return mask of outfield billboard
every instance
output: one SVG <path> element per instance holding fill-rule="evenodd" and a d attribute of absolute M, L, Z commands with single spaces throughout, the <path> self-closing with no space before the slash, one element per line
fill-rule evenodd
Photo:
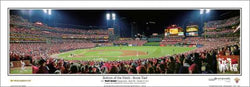
<path fill-rule="evenodd" d="M 186 32 L 186 36 L 198 36 L 198 32 L 188 32 L 187 34 Z"/>
<path fill-rule="evenodd" d="M 184 36 L 184 32 L 178 32 L 178 36 Z"/>

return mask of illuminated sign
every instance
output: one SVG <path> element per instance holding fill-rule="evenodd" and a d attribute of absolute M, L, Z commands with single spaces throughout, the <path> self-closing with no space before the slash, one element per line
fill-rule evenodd
<path fill-rule="evenodd" d="M 198 31 L 198 28 L 191 27 L 193 28 L 186 28 L 188 29 L 185 31 L 190 32 L 196 31 L 194 32 Z"/>
<path fill-rule="evenodd" d="M 190 33 L 186 33 L 186 36 L 198 36 L 198 32 L 188 32 Z"/>
<path fill-rule="evenodd" d="M 154 33 L 151 35 L 156 36 L 158 35 L 158 33 Z"/>
<path fill-rule="evenodd" d="M 176 28 L 172 28 L 174 29 L 170 29 L 170 34 L 178 34 L 178 29 Z"/>
<path fill-rule="evenodd" d="M 178 34 L 179 36 L 183 36 L 184 34 L 184 32 L 179 32 Z"/>

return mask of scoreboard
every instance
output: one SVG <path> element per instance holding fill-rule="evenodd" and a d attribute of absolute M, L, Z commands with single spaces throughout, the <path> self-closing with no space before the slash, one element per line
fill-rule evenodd
<path fill-rule="evenodd" d="M 165 29 L 165 36 L 184 36 L 183 29 L 182 28 L 177 26 L 178 25 L 173 25 L 169 26 L 169 27 Z"/>
<path fill-rule="evenodd" d="M 198 30 L 198 28 L 192 27 L 189 28 L 188 27 L 186 31 L 189 32 L 197 32 Z"/>
<path fill-rule="evenodd" d="M 198 36 L 198 25 L 189 25 L 191 26 L 187 26 L 186 29 L 186 36 Z"/>
<path fill-rule="evenodd" d="M 170 29 L 170 34 L 174 35 L 172 34 L 178 34 L 178 28 L 174 28 Z"/>

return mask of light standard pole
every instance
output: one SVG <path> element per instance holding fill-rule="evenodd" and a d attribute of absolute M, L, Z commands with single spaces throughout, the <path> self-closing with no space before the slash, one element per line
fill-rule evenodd
<path fill-rule="evenodd" d="M 109 23 L 108 23 L 110 19 L 110 13 L 106 13 L 106 18 L 107 24 L 107 28 L 109 28 Z"/>
<path fill-rule="evenodd" d="M 106 13 L 107 27 L 109 27 L 109 23 L 108 23 L 112 18 L 112 23 L 111 27 L 113 27 L 113 29 L 115 25 L 116 15 L 115 13 L 110 14 L 112 13 Z"/>
<path fill-rule="evenodd" d="M 116 14 L 114 13 L 112 13 L 113 26 L 114 29 L 115 26 Z"/>
<path fill-rule="evenodd" d="M 205 26 L 208 24 L 206 23 L 204 23 L 204 27 L 205 31 L 204 29 L 205 33 L 205 39 L 206 41 L 207 33 L 206 35 L 207 31 L 207 30 Z"/>
<path fill-rule="evenodd" d="M 206 22 L 205 18 L 206 20 L 206 13 L 207 15 L 210 11 L 210 9 L 200 9 L 201 21 L 202 21 L 201 25 L 203 26 L 201 26 L 205 34 L 204 33 L 205 37 L 205 41 L 207 36 L 206 33 L 207 29 L 206 28 L 207 23 L 204 23 L 204 26 L 203 24 L 204 20 Z M 205 17 L 203 21 L 203 16 L 205 16 Z"/>
<path fill-rule="evenodd" d="M 108 28 L 111 27 L 115 30 L 116 33 L 114 34 L 116 35 L 120 34 L 120 32 L 117 26 L 117 29 L 115 29 L 116 25 L 115 27 L 116 23 L 116 14 L 112 12 L 112 13 L 109 12 L 107 13 L 106 14 L 107 26 Z M 112 23 L 109 23 L 110 22 Z"/>

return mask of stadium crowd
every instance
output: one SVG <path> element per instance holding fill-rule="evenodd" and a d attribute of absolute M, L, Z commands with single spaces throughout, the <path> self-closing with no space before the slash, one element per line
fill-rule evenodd
<path fill-rule="evenodd" d="M 221 20 L 211 21 L 207 22 L 206 26 L 205 24 L 206 29 L 216 29 L 225 27 L 230 26 L 237 24 L 241 23 L 240 22 L 240 16 L 235 16 L 237 17 L 228 18 L 230 19 Z"/>
<path fill-rule="evenodd" d="M 160 74 L 188 73 L 192 74 L 193 73 L 217 73 L 217 64 L 218 66 L 217 57 L 219 55 L 240 55 L 240 49 L 238 44 L 222 44 L 225 46 L 221 46 L 217 48 L 215 48 L 211 47 L 205 50 L 201 51 L 200 49 L 198 50 L 193 51 L 181 54 L 176 54 L 176 55 L 157 58 L 151 58 L 134 60 L 120 61 L 82 61 L 72 60 L 72 61 L 60 59 L 48 58 L 42 58 L 38 60 L 33 60 L 33 73 L 42 74 L 46 74 L 50 73 L 57 74 L 153 74 L 162 73 Z"/>
<path fill-rule="evenodd" d="M 23 55 L 31 56 L 33 60 L 38 59 L 41 57 L 46 58 L 50 57 L 48 56 L 50 55 L 63 52 L 66 51 L 77 49 L 90 48 L 94 47 L 96 45 L 93 43 L 89 43 L 73 42 L 65 42 L 61 43 L 54 43 L 50 44 L 44 43 L 11 43 L 10 50 L 10 60 L 19 60 L 19 58 L 15 56 L 25 56 Z"/>
<path fill-rule="evenodd" d="M 32 36 L 38 35 L 45 38 L 46 37 L 52 37 L 56 38 L 54 37 L 61 38 L 86 38 L 84 39 L 91 38 L 89 39 L 97 38 L 101 38 L 108 37 L 108 34 L 103 30 L 99 29 L 101 30 L 90 30 L 86 31 L 79 33 L 81 32 L 75 33 L 67 33 L 63 32 L 65 33 L 59 31 L 57 32 L 58 31 L 46 30 L 41 30 L 37 28 L 20 27 L 11 27 L 10 30 L 12 36 L 16 35 L 21 34 L 26 37 L 21 37 L 24 38 L 29 38 L 26 36 L 30 35 L 34 35 Z M 72 31 L 75 29 L 70 30 Z M 86 33 L 87 32 L 89 33 Z M 100 33 L 101 32 L 103 33 Z"/>
<path fill-rule="evenodd" d="M 50 27 L 45 24 L 39 24 L 28 22 L 28 20 L 22 18 L 22 17 L 14 15 L 11 15 L 10 20 L 10 37 L 12 40 L 13 41 L 43 41 L 47 40 L 44 38 L 75 38 L 90 39 L 103 38 L 107 38 L 108 36 L 108 30 L 102 29 L 80 29 L 68 28 Z M 37 37 L 38 36 L 40 37 Z"/>

